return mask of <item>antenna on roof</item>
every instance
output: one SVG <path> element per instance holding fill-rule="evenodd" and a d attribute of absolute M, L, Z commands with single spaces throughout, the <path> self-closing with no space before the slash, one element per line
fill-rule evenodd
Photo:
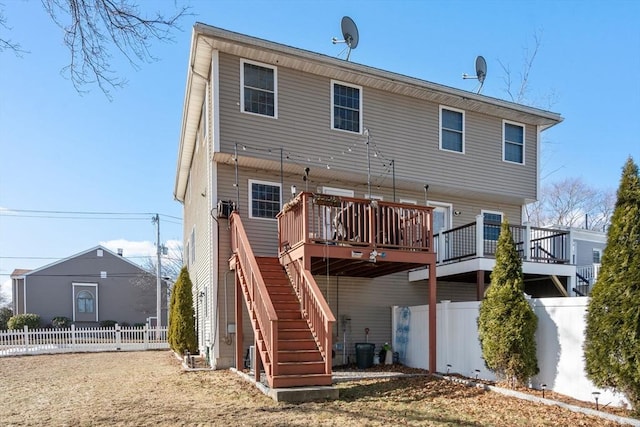
<path fill-rule="evenodd" d="M 354 21 L 348 16 L 343 16 L 341 23 L 341 27 L 343 38 L 343 40 L 339 40 L 335 37 L 332 38 L 332 44 L 342 43 L 346 43 L 348 50 L 346 60 L 349 61 L 351 50 L 356 48 L 358 44 L 359 38 L 358 30 L 356 25 Z"/>
<path fill-rule="evenodd" d="M 475 61 L 476 75 L 474 76 L 470 76 L 463 72 L 462 79 L 476 79 L 481 83 L 476 93 L 480 93 L 482 89 L 483 85 L 487 72 L 487 67 L 485 59 L 481 56 L 477 56 Z"/>

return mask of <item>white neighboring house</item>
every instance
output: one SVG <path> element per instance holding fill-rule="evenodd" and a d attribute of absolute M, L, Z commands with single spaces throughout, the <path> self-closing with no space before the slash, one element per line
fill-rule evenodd
<path fill-rule="evenodd" d="M 571 264 L 576 265 L 576 275 L 575 282 L 571 288 L 572 294 L 576 296 L 588 296 L 596 282 L 601 265 L 602 256 L 607 242 L 607 232 L 583 229 L 571 227 L 553 226 L 554 229 L 564 228 L 569 232 L 570 236 Z"/>

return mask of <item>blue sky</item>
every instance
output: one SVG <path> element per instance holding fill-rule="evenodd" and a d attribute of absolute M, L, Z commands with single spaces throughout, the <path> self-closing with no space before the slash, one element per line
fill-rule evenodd
<path fill-rule="evenodd" d="M 640 160 L 640 2 L 623 0 L 603 1 L 221 1 L 175 0 L 191 6 L 194 16 L 184 18 L 172 44 L 153 43 L 152 53 L 159 61 L 134 68 L 114 52 L 112 69 L 129 81 L 127 88 L 113 91 L 110 102 L 97 87 L 87 87 L 91 92 L 79 95 L 60 71 L 70 60 L 59 29 L 50 19 L 38 1 L 4 0 L 4 13 L 10 30 L 0 28 L 0 37 L 19 42 L 28 53 L 19 58 L 9 51 L 0 52 L 0 161 L 0 283 L 6 282 L 14 268 L 35 268 L 103 243 L 118 240 L 128 256 L 143 256 L 153 251 L 155 232 L 150 213 L 161 213 L 162 241 L 182 240 L 181 211 L 172 196 L 192 23 L 196 21 L 328 55 L 339 56 L 345 45 L 332 45 L 331 38 L 340 36 L 340 20 L 345 14 L 353 18 L 359 27 L 360 44 L 350 57 L 352 61 L 454 87 L 474 91 L 477 82 L 460 78 L 463 72 L 473 74 L 475 56 L 484 55 L 489 68 L 482 94 L 507 100 L 500 62 L 509 66 L 516 81 L 523 64 L 524 48 L 534 48 L 534 34 L 540 34 L 541 43 L 529 80 L 528 100 L 562 115 L 566 121 L 545 133 L 543 173 L 548 183 L 567 177 L 580 177 L 595 188 L 616 188 L 623 163 L 629 155 Z M 144 213 L 132 215 L 93 215 L 91 219 L 78 219 L 83 215 L 31 214 L 6 212 L 12 210 Z M 174 1 L 139 1 L 142 11 L 171 10 Z M 553 93 L 554 103 L 545 100 Z"/>

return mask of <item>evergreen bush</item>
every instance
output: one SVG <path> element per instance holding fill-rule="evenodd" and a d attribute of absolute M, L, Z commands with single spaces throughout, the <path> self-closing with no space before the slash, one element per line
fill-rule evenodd
<path fill-rule="evenodd" d="M 8 329 L 13 330 L 18 330 L 23 329 L 25 325 L 30 329 L 35 329 L 39 328 L 40 324 L 40 316 L 36 314 L 28 313 L 16 315 L 10 318 L 7 323 Z"/>
<path fill-rule="evenodd" d="M 115 326 L 118 322 L 114 320 L 104 320 L 99 322 L 100 327 L 105 328 L 115 328 Z"/>
<path fill-rule="evenodd" d="M 502 224 L 497 246 L 495 267 L 491 275 L 491 282 L 485 298 L 481 303 L 478 320 L 479 338 L 486 367 L 494 372 L 500 380 L 507 380 L 512 383 L 527 384 L 529 378 L 539 372 L 537 360 L 535 335 L 538 320 L 531 306 L 524 296 L 524 283 L 522 269 L 522 262 L 516 250 L 508 224 L 505 220 Z"/>
<path fill-rule="evenodd" d="M 179 276 L 173 287 L 170 303 L 170 312 L 168 338 L 170 347 L 177 353 L 182 355 L 186 351 L 193 353 L 197 353 L 197 343 L 195 330 L 192 285 L 187 268 L 183 267 L 180 272 Z"/>
<path fill-rule="evenodd" d="M 591 293 L 586 316 L 586 327 L 584 349 L 587 375 L 596 386 L 609 388 L 624 393 L 636 413 L 640 415 L 640 176 L 637 166 L 630 157 L 625 164 L 617 194 L 617 199 L 607 238 L 607 245 L 604 251 L 597 281 Z"/>
<path fill-rule="evenodd" d="M 8 328 L 8 321 L 13 315 L 13 310 L 7 307 L 3 307 L 1 308 L 0 309 L 0 331 L 3 330 L 7 330 Z"/>
<path fill-rule="evenodd" d="M 57 316 L 53 318 L 51 323 L 54 328 L 69 328 L 71 324 L 71 319 L 67 317 L 63 316 Z"/>

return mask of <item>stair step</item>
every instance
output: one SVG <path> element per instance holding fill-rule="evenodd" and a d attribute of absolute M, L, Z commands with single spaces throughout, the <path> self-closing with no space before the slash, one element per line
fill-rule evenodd
<path fill-rule="evenodd" d="M 286 388 L 291 387 L 314 386 L 328 386 L 332 385 L 332 379 L 330 374 L 312 374 L 310 375 L 294 375 L 292 376 L 280 375 L 273 377 L 273 388 Z"/>
<path fill-rule="evenodd" d="M 313 338 L 309 339 L 291 339 L 283 340 L 279 335 L 278 349 L 283 350 L 318 350 L 317 344 Z"/>
<path fill-rule="evenodd" d="M 299 301 L 297 297 L 293 292 L 289 293 L 272 293 L 270 292 L 269 294 L 273 303 L 280 302 L 295 302 L 299 304 Z"/>
<path fill-rule="evenodd" d="M 278 364 L 278 369 L 279 375 L 294 375 L 317 374 L 324 374 L 325 365 L 324 362 L 286 362 Z"/>
<path fill-rule="evenodd" d="M 318 362 L 323 360 L 321 353 L 317 350 L 278 350 L 278 362 Z"/>
<path fill-rule="evenodd" d="M 272 302 L 275 309 L 278 313 L 280 310 L 287 311 L 295 311 L 300 312 L 300 305 L 299 301 L 295 300 L 296 301 L 274 301 L 272 298 Z"/>
<path fill-rule="evenodd" d="M 298 330 L 302 329 L 310 331 L 307 321 L 303 319 L 280 319 L 278 323 L 278 331 L 289 330 L 293 330 L 291 329 Z"/>
<path fill-rule="evenodd" d="M 278 332 L 279 341 L 281 342 L 287 340 L 304 340 L 308 339 L 310 340 L 314 340 L 313 336 L 311 332 L 308 328 L 303 329 L 284 329 L 286 330 L 279 329 Z"/>
<path fill-rule="evenodd" d="M 299 320 L 297 319 L 303 320 L 302 314 L 299 308 L 296 310 L 276 310 L 278 317 L 278 319 L 283 320 L 283 319 L 292 320 Z"/>

